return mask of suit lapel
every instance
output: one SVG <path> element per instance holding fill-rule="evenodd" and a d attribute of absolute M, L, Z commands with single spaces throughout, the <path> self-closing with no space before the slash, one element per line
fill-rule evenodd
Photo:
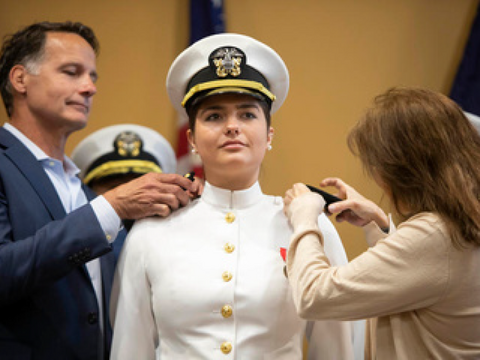
<path fill-rule="evenodd" d="M 19 140 L 6 130 L 0 127 L 0 143 L 7 147 L 5 154 L 17 167 L 30 183 L 35 190 L 54 220 L 63 218 L 66 213 L 54 187 L 42 166 L 34 156 Z"/>

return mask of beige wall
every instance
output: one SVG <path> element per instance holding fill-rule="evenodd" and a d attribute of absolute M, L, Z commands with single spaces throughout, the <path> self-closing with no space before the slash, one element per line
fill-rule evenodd
<path fill-rule="evenodd" d="M 273 123 L 276 131 L 273 147 L 264 164 L 261 182 L 265 192 L 282 195 L 293 182 L 317 183 L 326 176 L 340 176 L 374 201 L 381 201 L 381 192 L 364 176 L 357 160 L 350 155 L 345 145 L 345 134 L 375 95 L 394 85 L 424 86 L 448 94 L 476 10 L 477 0 L 348 0 L 338 1 L 316 0 L 225 0 L 227 31 L 247 34 L 269 44 L 285 59 L 291 75 L 291 88 L 286 103 L 274 117 Z M 94 28 L 101 42 L 101 53 L 98 61 L 99 81 L 94 110 L 88 128 L 71 136 L 67 154 L 86 135 L 103 126 L 119 123 L 134 122 L 155 128 L 174 143 L 176 139 L 176 116 L 167 99 L 164 83 L 170 63 L 188 43 L 188 0 L 168 0 L 102 1 L 26 0 L 12 1 L 0 0 L 0 37 L 34 21 L 62 21 L 68 19 L 82 21 Z M 361 231 L 341 223 L 338 228 L 351 259 L 365 249 Z M 0 123 L 6 120 L 5 112 L 0 113 Z M 388 210 L 384 200 L 381 205 Z"/>

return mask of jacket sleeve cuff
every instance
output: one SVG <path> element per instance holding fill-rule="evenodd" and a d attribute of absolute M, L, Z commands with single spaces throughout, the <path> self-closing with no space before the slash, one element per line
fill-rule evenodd
<path fill-rule="evenodd" d="M 392 220 L 391 214 L 389 214 L 389 229 L 384 229 L 380 228 L 375 221 L 372 221 L 363 227 L 363 229 L 368 246 L 371 247 L 375 246 L 378 241 L 387 237 L 391 234 L 397 230 Z"/>

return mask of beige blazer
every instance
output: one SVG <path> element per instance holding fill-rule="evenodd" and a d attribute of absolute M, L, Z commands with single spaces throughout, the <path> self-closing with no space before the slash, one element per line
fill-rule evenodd
<path fill-rule="evenodd" d="M 464 249 L 458 249 L 453 246 L 443 221 L 433 213 L 421 213 L 402 223 L 394 233 L 386 235 L 373 223 L 366 225 L 365 230 L 370 249 L 347 264 L 340 266 L 331 266 L 325 255 L 321 235 L 316 229 L 307 229 L 294 235 L 288 253 L 288 270 L 295 303 L 302 317 L 310 319 L 327 319 L 348 320 L 364 318 L 375 318 L 369 321 L 366 359 L 480 359 L 480 247 L 468 246 Z"/>

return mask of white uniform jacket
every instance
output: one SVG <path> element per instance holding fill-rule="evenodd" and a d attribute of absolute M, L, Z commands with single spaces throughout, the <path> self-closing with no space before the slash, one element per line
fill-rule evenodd
<path fill-rule="evenodd" d="M 202 197 L 165 218 L 151 218 L 137 222 L 129 233 L 120 258 L 115 278 L 111 312 L 114 325 L 114 337 L 111 358 L 117 360 L 180 359 L 301 360 L 304 334 L 309 338 L 309 359 L 349 359 L 353 357 L 351 323 L 334 321 L 308 322 L 299 318 L 296 313 L 289 283 L 284 273 L 285 262 L 284 257 L 292 232 L 283 211 L 283 198 L 264 195 L 258 183 L 246 190 L 234 192 L 214 187 L 206 182 Z M 335 229 L 323 213 L 319 218 L 319 224 L 325 237 L 325 251 L 332 265 L 346 264 L 347 260 L 343 246 Z"/>

